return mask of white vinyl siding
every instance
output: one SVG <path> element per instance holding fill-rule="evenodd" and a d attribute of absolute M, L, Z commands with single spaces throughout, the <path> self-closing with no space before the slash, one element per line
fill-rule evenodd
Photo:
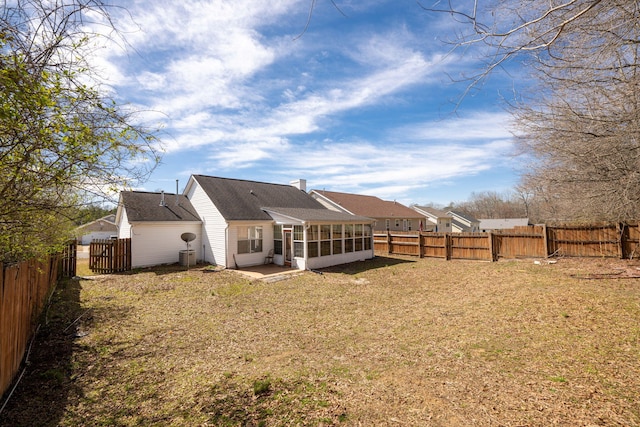
<path fill-rule="evenodd" d="M 126 209 L 122 208 L 121 213 L 120 223 L 117 223 L 118 230 L 117 234 L 118 238 L 129 238 L 131 237 L 130 232 L 131 225 L 129 224 Z"/>
<path fill-rule="evenodd" d="M 227 246 L 230 260 L 229 268 L 240 267 L 263 264 L 269 250 L 273 249 L 274 241 L 273 226 L 273 222 L 236 221 L 229 223 L 227 235 L 228 242 Z M 262 227 L 262 250 L 258 252 L 238 254 L 238 233 L 240 229 L 245 229 L 248 227 Z"/>
<path fill-rule="evenodd" d="M 191 250 L 195 250 L 196 259 L 201 261 L 202 257 L 201 244 L 199 223 L 178 221 L 174 223 L 168 222 L 143 222 L 133 223 L 131 229 L 131 239 L 132 267 L 134 268 L 165 264 L 171 264 L 179 262 L 179 251 L 187 249 L 186 243 L 181 239 L 181 235 L 186 232 L 194 233 L 198 237 L 189 245 Z"/>
<path fill-rule="evenodd" d="M 203 261 L 216 265 L 231 267 L 233 266 L 233 260 L 231 255 L 227 256 L 226 235 L 227 223 L 218 210 L 195 180 L 186 195 L 190 200 L 191 204 L 199 215 L 202 221 L 202 230 L 200 234 L 202 235 L 202 244 L 204 248 Z"/>

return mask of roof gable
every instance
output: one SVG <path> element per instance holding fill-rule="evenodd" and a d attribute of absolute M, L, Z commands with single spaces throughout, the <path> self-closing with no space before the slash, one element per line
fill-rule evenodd
<path fill-rule="evenodd" d="M 124 191 L 120 193 L 121 203 L 126 211 L 129 222 L 139 222 L 146 221 L 153 222 L 176 221 L 195 221 L 199 222 L 200 218 L 190 201 L 183 195 L 178 195 L 167 193 L 141 192 L 139 191 Z M 164 198 L 164 204 L 161 203 Z"/>
<path fill-rule="evenodd" d="M 268 222 L 271 218 L 264 208 L 326 209 L 324 206 L 303 191 L 290 185 L 276 184 L 245 180 L 197 175 L 192 178 L 197 182 L 226 220 L 264 220 Z"/>
<path fill-rule="evenodd" d="M 478 222 L 478 220 L 472 216 L 459 211 L 451 210 L 446 213 L 450 214 L 453 217 L 457 217 L 457 218 L 470 223 L 473 222 Z"/>
<path fill-rule="evenodd" d="M 422 206 L 415 206 L 414 209 L 416 209 L 418 212 L 423 213 L 430 216 L 430 217 L 437 218 L 446 218 L 451 219 L 451 216 L 444 211 L 432 207 Z"/>
<path fill-rule="evenodd" d="M 110 214 L 100 218 L 81 225 L 75 228 L 78 230 L 83 229 L 89 229 L 97 224 L 101 228 L 105 226 L 111 226 L 115 229 L 116 226 L 115 221 L 115 214 Z"/>
<path fill-rule="evenodd" d="M 423 218 L 419 213 L 395 201 L 386 201 L 374 196 L 318 190 L 312 190 L 312 192 L 329 200 L 355 215 L 373 218 Z"/>

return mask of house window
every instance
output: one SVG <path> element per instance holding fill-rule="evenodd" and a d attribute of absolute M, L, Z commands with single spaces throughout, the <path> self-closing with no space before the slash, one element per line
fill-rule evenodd
<path fill-rule="evenodd" d="M 407 230 L 410 231 L 412 230 L 412 222 L 411 220 L 407 220 Z"/>
<path fill-rule="evenodd" d="M 238 248 L 238 254 L 255 253 L 262 252 L 262 247 L 263 231 L 262 226 L 254 226 L 252 227 L 238 227 L 238 238 L 237 242 Z"/>
<path fill-rule="evenodd" d="M 396 229 L 400 227 L 400 220 L 398 219 L 395 220 L 395 225 Z"/>
<path fill-rule="evenodd" d="M 293 245 L 294 245 L 293 249 L 293 253 L 294 257 L 298 257 L 300 258 L 304 257 L 304 231 L 303 226 L 299 225 L 295 225 L 293 228 L 293 241 L 294 239 Z"/>
<path fill-rule="evenodd" d="M 281 255 L 283 254 L 283 242 L 282 225 L 274 225 L 273 231 L 274 233 L 274 254 Z"/>
<path fill-rule="evenodd" d="M 387 219 L 385 221 L 385 229 L 388 230 L 390 229 L 390 221 L 391 220 Z"/>

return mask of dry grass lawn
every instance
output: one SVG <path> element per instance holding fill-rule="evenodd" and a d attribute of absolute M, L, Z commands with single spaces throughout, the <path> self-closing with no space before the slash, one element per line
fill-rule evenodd
<path fill-rule="evenodd" d="M 324 270 L 322 275 L 307 271 L 272 283 L 250 279 L 236 272 L 172 267 L 72 281 L 58 288 L 25 376 L 0 418 L 6 425 L 231 426 L 549 426 L 640 426 L 640 279 L 628 277 L 640 264 L 634 261 L 561 259 L 555 264 L 534 264 L 533 260 L 490 263 L 379 256 L 370 261 Z"/>

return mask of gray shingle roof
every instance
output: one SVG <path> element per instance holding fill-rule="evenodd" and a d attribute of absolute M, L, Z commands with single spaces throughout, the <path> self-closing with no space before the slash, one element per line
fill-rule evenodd
<path fill-rule="evenodd" d="M 162 194 L 158 193 L 134 191 L 123 191 L 121 194 L 122 202 L 127 213 L 127 217 L 130 222 L 147 221 L 201 221 L 199 216 L 189 200 L 183 195 L 177 195 L 178 204 L 176 204 L 176 194 L 164 193 L 165 204 L 161 207 Z"/>
<path fill-rule="evenodd" d="M 525 226 L 529 225 L 529 218 L 502 218 L 498 219 L 480 219 L 480 230 L 488 230 L 509 229 L 513 228 L 517 226 Z"/>
<path fill-rule="evenodd" d="M 270 216 L 263 210 L 264 207 L 310 209 L 326 210 L 324 206 L 319 203 L 305 192 L 290 185 L 276 184 L 253 181 L 197 175 L 192 176 L 199 184 L 226 220 L 271 220 Z"/>
<path fill-rule="evenodd" d="M 330 210 L 325 208 L 321 209 L 289 208 L 275 208 L 265 207 L 264 209 L 270 212 L 305 221 L 320 221 L 341 222 L 346 223 L 353 222 L 368 223 L 373 222 L 373 219 L 365 217 Z"/>

